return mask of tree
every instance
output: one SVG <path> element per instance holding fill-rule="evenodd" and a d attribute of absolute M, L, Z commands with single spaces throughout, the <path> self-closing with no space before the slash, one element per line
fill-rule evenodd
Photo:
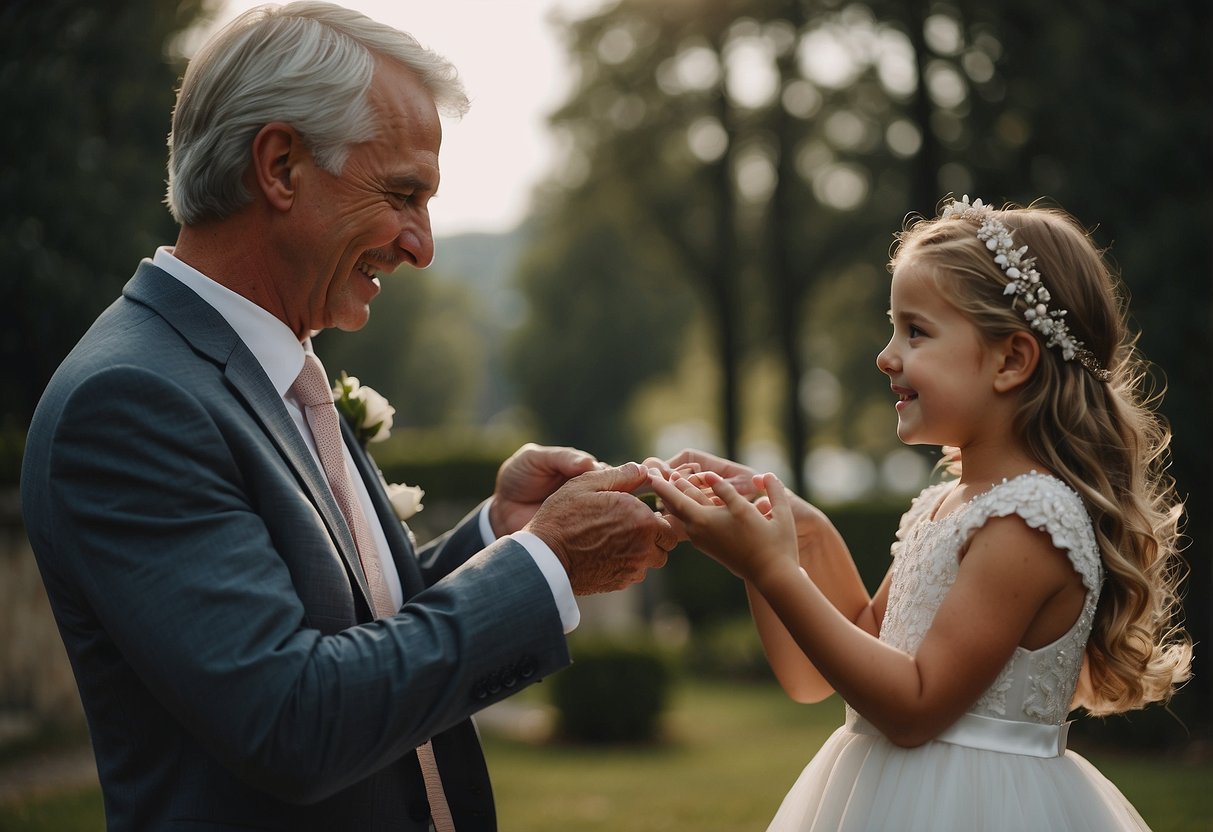
<path fill-rule="evenodd" d="M 203 0 L 132 0 L 118 4 L 77 3 L 72 0 L 18 0 L 0 7 L 0 97 L 6 108 L 0 124 L 0 152 L 7 161 L 0 173 L 0 307 L 6 320 L 0 330 L 0 371 L 5 392 L 0 405 L 0 431 L 23 432 L 50 375 L 96 315 L 114 298 L 142 258 L 175 238 L 175 224 L 163 204 L 167 137 L 181 59 L 173 53 L 173 40 L 201 19 Z"/>
<path fill-rule="evenodd" d="M 327 372 L 334 377 L 343 370 L 386 396 L 396 409 L 395 425 L 401 427 L 435 428 L 477 424 L 480 415 L 476 411 L 476 395 L 484 383 L 486 355 L 484 313 L 466 284 L 440 271 L 419 271 L 406 267 L 382 278 L 385 287 L 373 306 L 369 323 L 355 334 L 329 330 L 315 337 L 317 350 L 324 358 Z"/>
<path fill-rule="evenodd" d="M 732 133 L 735 110 L 726 92 L 727 80 L 721 58 L 727 24 L 740 4 L 694 2 L 653 4 L 630 0 L 569 27 L 570 51 L 580 62 L 580 85 L 551 121 L 573 138 L 579 164 L 586 166 L 584 179 L 568 188 L 571 201 L 593 199 L 604 190 L 620 194 L 621 213 L 612 220 L 628 237 L 648 240 L 652 249 L 629 248 L 635 259 L 647 258 L 675 278 L 697 286 L 707 315 L 712 319 L 717 359 L 721 368 L 720 417 L 725 453 L 737 455 L 739 360 L 744 351 L 742 336 L 743 295 L 739 287 L 744 272 L 737 242 Z"/>
<path fill-rule="evenodd" d="M 562 204 L 558 215 L 541 217 L 536 242 L 519 267 L 519 284 L 529 303 L 528 320 L 513 334 L 506 359 L 522 400 L 528 403 L 543 440 L 583 448 L 605 459 L 643 456 L 626 417 L 632 396 L 647 381 L 669 370 L 679 356 L 679 341 L 690 305 L 687 294 L 656 259 L 633 256 L 644 245 L 630 229 L 622 228 L 613 220 L 625 208 L 607 192 L 599 192 L 594 202 Z"/>

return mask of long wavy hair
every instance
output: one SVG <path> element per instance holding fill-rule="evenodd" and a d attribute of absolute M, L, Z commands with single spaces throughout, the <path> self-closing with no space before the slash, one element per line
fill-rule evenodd
<path fill-rule="evenodd" d="M 1106 575 L 1087 651 L 1087 670 L 1077 703 L 1096 715 L 1119 713 L 1167 700 L 1190 675 L 1192 643 L 1181 625 L 1179 587 L 1187 571 L 1179 553 L 1183 507 L 1168 473 L 1170 429 L 1155 411 L 1161 397 L 1125 320 L 1126 304 L 1122 288 L 1101 251 L 1078 221 L 1057 208 L 1012 206 L 993 212 L 1012 232 L 1016 246 L 1026 246 L 1052 297 L 1049 308 L 1069 310 L 1065 319 L 1071 331 L 1111 374 L 1108 381 L 1100 381 L 1076 360 L 1065 361 L 1059 348 L 1044 348 L 1034 374 L 1022 389 L 1014 426 L 1032 457 L 1078 491 L 1092 520 Z M 910 257 L 933 265 L 942 292 L 992 343 L 1022 329 L 1040 338 L 1025 320 L 1022 305 L 1003 293 L 1009 280 L 976 234 L 980 221 L 970 216 L 910 221 L 894 245 L 891 266 Z"/>

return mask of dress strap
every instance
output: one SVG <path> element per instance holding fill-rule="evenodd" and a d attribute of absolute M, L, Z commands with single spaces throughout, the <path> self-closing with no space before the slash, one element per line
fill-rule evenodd
<path fill-rule="evenodd" d="M 934 741 L 996 752 L 1044 758 L 1059 757 L 1065 754 L 1070 723 L 1055 725 L 1007 720 L 972 714 L 964 714 L 958 720 L 936 737 Z M 854 733 L 881 736 L 881 732 L 867 720 L 852 711 L 849 716 L 848 727 Z"/>

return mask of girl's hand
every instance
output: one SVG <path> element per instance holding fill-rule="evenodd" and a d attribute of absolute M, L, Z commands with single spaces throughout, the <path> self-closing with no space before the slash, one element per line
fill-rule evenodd
<path fill-rule="evenodd" d="M 652 486 L 670 514 L 681 521 L 691 542 L 743 579 L 754 581 L 771 569 L 784 569 L 797 563 L 796 529 L 787 494 L 778 479 L 772 473 L 753 477 L 754 490 L 766 490 L 770 510 L 765 514 L 743 497 L 730 482 L 714 472 L 704 472 L 688 478 L 674 474 L 668 482 L 661 474 L 651 475 Z"/>

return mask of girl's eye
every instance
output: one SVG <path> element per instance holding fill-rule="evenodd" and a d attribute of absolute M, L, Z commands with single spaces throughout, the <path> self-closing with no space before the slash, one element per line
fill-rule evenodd
<path fill-rule="evenodd" d="M 917 325 L 911 324 L 908 327 L 908 333 L 910 338 L 913 338 L 925 336 L 925 332 L 920 328 Z"/>

